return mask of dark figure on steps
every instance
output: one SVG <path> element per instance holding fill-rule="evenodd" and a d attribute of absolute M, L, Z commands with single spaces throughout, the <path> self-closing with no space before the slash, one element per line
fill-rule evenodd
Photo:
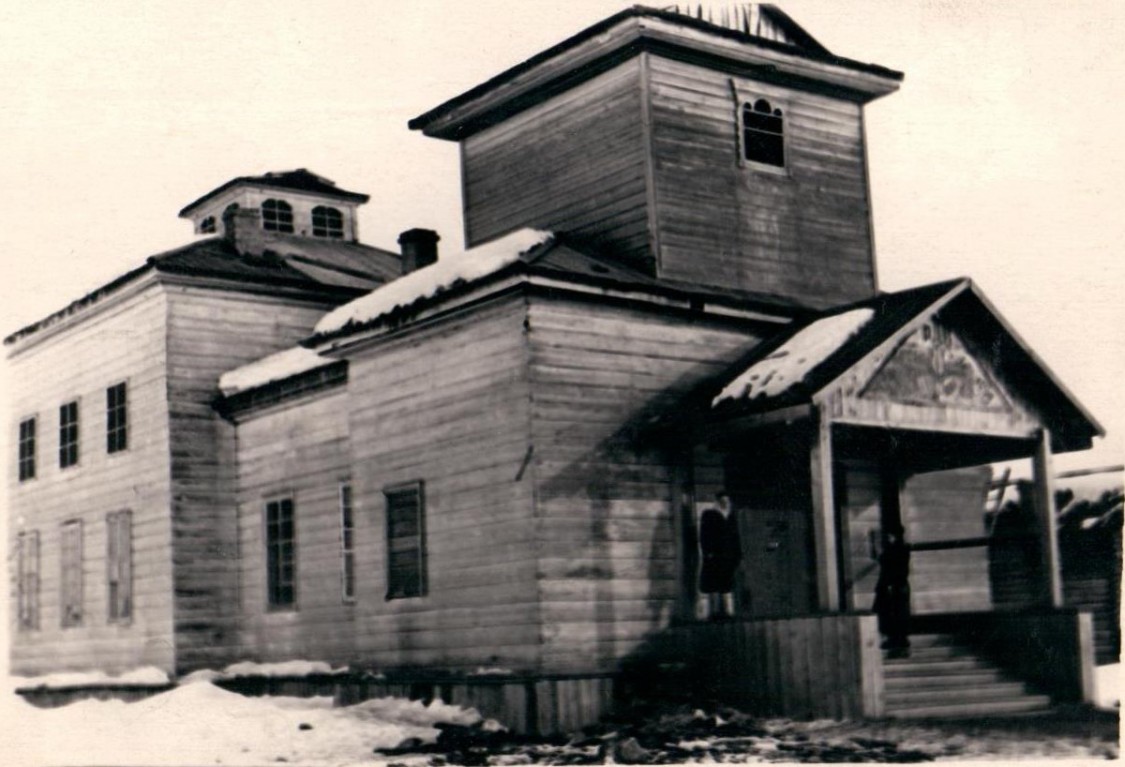
<path fill-rule="evenodd" d="M 708 617 L 712 620 L 722 620 L 730 618 L 733 612 L 733 598 L 731 593 L 734 587 L 735 573 L 742 556 L 740 539 L 729 496 L 724 490 L 716 494 L 717 507 L 706 508 L 700 515 L 699 530 L 699 539 L 701 558 L 700 591 L 708 596 Z"/>
<path fill-rule="evenodd" d="M 910 553 L 901 528 L 891 528 L 885 532 L 883 549 L 879 557 L 880 572 L 875 591 L 874 610 L 877 614 L 880 633 L 885 637 L 882 647 L 889 650 L 890 657 L 906 657 L 909 653 L 908 635 L 910 611 L 910 592 L 909 579 Z"/>

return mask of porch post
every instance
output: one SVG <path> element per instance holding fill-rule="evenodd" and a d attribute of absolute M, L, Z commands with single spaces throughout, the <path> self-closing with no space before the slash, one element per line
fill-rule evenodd
<path fill-rule="evenodd" d="M 824 612 L 837 612 L 840 608 L 836 519 L 834 492 L 834 479 L 831 434 L 831 421 L 823 409 L 818 408 L 814 417 L 815 432 L 811 441 L 810 462 L 812 511 L 815 546 L 815 559 L 818 609 Z"/>
<path fill-rule="evenodd" d="M 1040 537 L 1041 559 L 1044 570 L 1045 597 L 1051 607 L 1061 607 L 1063 603 L 1059 552 L 1057 535 L 1054 484 L 1050 444 L 1050 432 L 1044 428 L 1038 434 L 1033 463 L 1034 503 L 1040 528 Z"/>

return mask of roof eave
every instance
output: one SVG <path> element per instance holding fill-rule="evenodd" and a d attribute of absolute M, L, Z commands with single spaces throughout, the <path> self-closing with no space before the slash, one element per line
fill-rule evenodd
<path fill-rule="evenodd" d="M 832 90 L 841 97 L 865 102 L 897 90 L 904 74 L 893 70 L 768 40 L 667 11 L 636 6 L 608 18 L 409 121 L 409 127 L 433 137 L 457 140 L 496 121 L 494 113 L 512 114 L 593 77 L 644 50 L 675 57 L 710 56 L 714 63 L 724 62 L 727 69 L 765 79 L 784 79 L 805 87 Z M 812 80 L 805 71 L 812 65 L 827 81 Z M 689 36 L 700 32 L 706 33 L 714 46 Z M 689 34 L 674 35 L 672 27 L 683 27 Z M 548 63 L 554 64 L 555 75 L 543 70 Z"/>

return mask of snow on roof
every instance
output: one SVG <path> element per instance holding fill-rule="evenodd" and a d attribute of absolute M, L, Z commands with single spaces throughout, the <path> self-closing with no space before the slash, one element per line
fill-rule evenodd
<path fill-rule="evenodd" d="M 330 334 L 340 330 L 350 323 L 363 323 L 372 321 L 398 308 L 408 306 L 418 300 L 434 296 L 460 283 L 474 281 L 493 273 L 519 260 L 522 255 L 551 239 L 551 232 L 525 228 L 458 254 L 441 258 L 435 263 L 405 275 L 379 288 L 330 312 L 318 322 L 314 331 L 318 334 Z"/>
<path fill-rule="evenodd" d="M 295 346 L 226 372 L 220 376 L 219 387 L 225 397 L 238 392 L 290 377 L 323 365 L 331 364 L 334 360 L 328 359 L 309 349 Z"/>
<path fill-rule="evenodd" d="M 781 394 L 804 379 L 818 365 L 826 359 L 874 317 L 872 308 L 858 308 L 843 313 L 829 316 L 815 321 L 801 330 L 772 353 L 752 365 L 724 388 L 712 403 L 713 407 L 726 400 L 750 400 L 760 396 L 773 397 Z"/>
<path fill-rule="evenodd" d="M 115 676 L 99 670 L 95 671 L 61 672 L 35 677 L 14 677 L 13 681 L 16 689 L 63 689 L 96 686 L 119 686 L 124 687 L 165 685 L 170 683 L 169 676 L 163 671 L 153 666 L 146 666 Z"/>

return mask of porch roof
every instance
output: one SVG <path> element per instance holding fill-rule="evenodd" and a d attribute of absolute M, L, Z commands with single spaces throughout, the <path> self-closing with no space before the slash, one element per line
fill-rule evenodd
<path fill-rule="evenodd" d="M 1089 448 L 1092 437 L 1105 435 L 1101 426 L 1004 320 L 969 279 L 963 278 L 892 293 L 885 293 L 857 303 L 830 309 L 797 321 L 755 347 L 719 375 L 703 384 L 693 395 L 685 410 L 717 426 L 742 417 L 812 404 L 851 371 L 878 353 L 887 356 L 925 321 L 937 318 L 970 344 L 990 373 L 1052 432 L 1054 450 L 1065 451 Z"/>

